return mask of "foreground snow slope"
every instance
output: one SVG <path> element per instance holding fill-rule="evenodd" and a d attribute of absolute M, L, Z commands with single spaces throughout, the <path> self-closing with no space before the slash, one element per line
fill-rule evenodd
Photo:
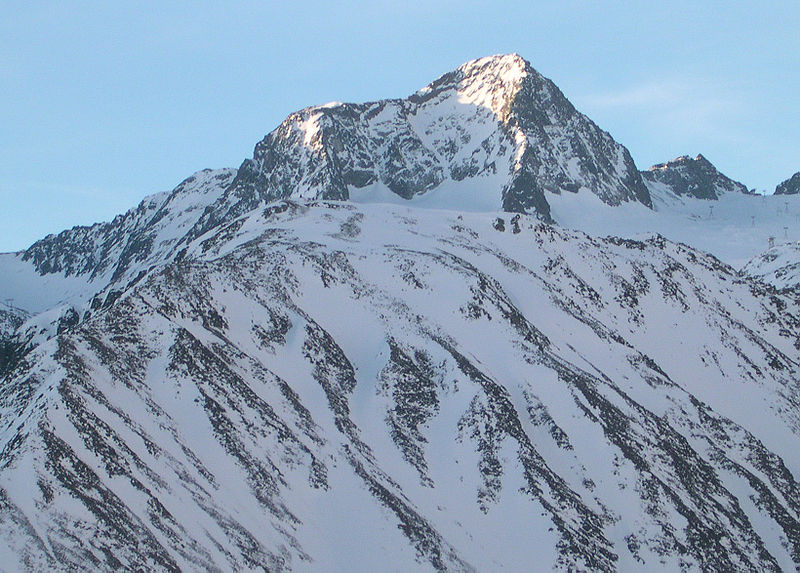
<path fill-rule="evenodd" d="M 376 570 L 390 563 L 398 570 L 623 570 L 790 571 L 800 566 L 800 464 L 796 446 L 800 432 L 800 329 L 797 299 L 745 280 L 715 258 L 658 237 L 643 242 L 598 238 L 538 223 L 530 216 L 475 214 L 371 205 L 282 202 L 244 215 L 195 240 L 177 259 L 147 275 L 110 304 L 89 312 L 23 358 L 0 386 L 0 561 L 13 570 L 128 569 L 205 570 Z"/>

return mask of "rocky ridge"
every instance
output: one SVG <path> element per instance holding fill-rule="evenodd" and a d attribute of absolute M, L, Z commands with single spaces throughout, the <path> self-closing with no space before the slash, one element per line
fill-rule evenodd
<path fill-rule="evenodd" d="M 699 199 L 716 200 L 724 193 L 749 193 L 746 186 L 733 180 L 721 173 L 702 155 L 698 155 L 694 158 L 687 156 L 681 156 L 666 163 L 658 164 L 645 171 L 640 172 L 648 188 L 659 184 L 678 196 L 687 195 Z"/>
<path fill-rule="evenodd" d="M 788 179 L 779 184 L 776 188 L 775 193 L 777 195 L 785 195 L 796 194 L 800 193 L 800 171 Z"/>
<path fill-rule="evenodd" d="M 14 300 L 14 304 L 30 313 L 37 313 L 61 304 L 80 304 L 107 289 L 119 291 L 140 278 L 150 269 L 175 257 L 179 251 L 179 243 L 231 182 L 236 173 L 234 169 L 206 170 L 191 175 L 170 192 L 156 194 L 145 198 L 138 206 L 108 222 L 76 227 L 41 239 L 21 253 L 0 253 L 0 268 L 4 270 L 3 292 Z"/>

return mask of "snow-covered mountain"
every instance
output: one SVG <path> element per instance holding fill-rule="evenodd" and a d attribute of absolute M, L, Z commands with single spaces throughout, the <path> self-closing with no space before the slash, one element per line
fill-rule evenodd
<path fill-rule="evenodd" d="M 776 188 L 775 193 L 777 195 L 794 195 L 800 193 L 800 172 L 796 172 L 793 176 L 779 184 Z"/>
<path fill-rule="evenodd" d="M 748 193 L 747 187 L 741 183 L 733 180 L 719 172 L 703 155 L 697 155 L 694 159 L 688 156 L 681 156 L 668 162 L 652 166 L 649 170 L 641 172 L 646 185 L 652 191 L 660 186 L 679 196 L 687 195 L 695 198 L 714 200 L 719 198 L 722 194 L 734 192 L 741 193 Z"/>
<path fill-rule="evenodd" d="M 376 569 L 389 557 L 398 569 L 495 570 L 502 568 L 626 569 L 789 570 L 800 562 L 798 462 L 796 447 L 800 424 L 798 300 L 756 287 L 708 255 L 658 238 L 645 242 L 595 238 L 535 222 L 530 216 L 501 217 L 373 205 L 285 202 L 252 211 L 192 243 L 183 257 L 153 272 L 110 305 L 33 350 L 3 383 L 0 529 L 5 561 L 33 571 L 87 563 L 98 569 Z"/>
<path fill-rule="evenodd" d="M 798 249 L 775 246 L 775 257 L 744 264 L 800 210 L 800 197 L 758 197 L 727 188 L 713 172 L 714 210 L 698 194 L 642 178 L 625 148 L 575 110 L 557 88 L 517 55 L 471 61 L 408 98 L 363 104 L 330 104 L 299 111 L 266 137 L 239 169 L 198 172 L 169 193 L 156 194 L 113 221 L 49 236 L 21 253 L 0 254 L 0 421 L 0 568 L 12 571 L 71 570 L 386 570 L 582 570 L 792 571 L 800 567 L 800 299 L 787 278 Z M 699 181 L 711 172 L 677 169 L 684 181 Z"/>
<path fill-rule="evenodd" d="M 556 86 L 515 54 L 472 60 L 407 98 L 360 104 L 330 104 L 308 108 L 291 115 L 256 146 L 253 159 L 246 160 L 238 170 L 203 171 L 192 176 L 171 192 L 148 197 L 136 208 L 108 223 L 76 228 L 43 239 L 19 254 L 0 254 L 0 267 L 7 276 L 5 288 L 16 304 L 34 313 L 61 303 L 80 303 L 114 283 L 121 289 L 152 266 L 176 256 L 182 244 L 254 208 L 280 198 L 353 200 L 360 202 L 401 202 L 456 210 L 530 212 L 545 221 L 552 221 L 547 197 L 566 192 L 588 192 L 610 206 L 630 202 L 651 206 L 650 196 L 628 151 L 573 107 Z"/>
<path fill-rule="evenodd" d="M 281 198 L 352 199 L 357 200 L 418 199 L 453 208 L 536 213 L 542 220 L 550 221 L 546 193 L 575 192 L 585 188 L 611 205 L 634 200 L 650 206 L 650 198 L 628 151 L 572 106 L 557 87 L 516 54 L 472 60 L 407 98 L 359 104 L 334 103 L 308 108 L 291 115 L 256 146 L 253 158 L 242 163 L 235 181 L 209 216 L 211 223 L 253 208 L 256 204 Z"/>
<path fill-rule="evenodd" d="M 172 191 L 147 197 L 135 208 L 106 223 L 100 223 L 87 227 L 76 227 L 38 241 L 24 252 L 0 254 L 0 270 L 2 274 L 0 296 L 11 300 L 19 307 L 31 313 L 41 312 L 60 304 L 81 304 L 113 283 L 123 289 L 151 268 L 174 258 L 178 251 L 177 246 L 204 213 L 221 195 L 234 178 L 236 169 L 202 170 L 185 180 Z"/>
<path fill-rule="evenodd" d="M 742 269 L 744 273 L 782 289 L 789 288 L 800 289 L 800 242 L 791 242 L 775 246 L 753 259 Z"/>

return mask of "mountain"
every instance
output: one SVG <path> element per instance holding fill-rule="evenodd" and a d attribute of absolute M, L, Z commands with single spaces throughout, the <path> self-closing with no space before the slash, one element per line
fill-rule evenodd
<path fill-rule="evenodd" d="M 734 260 L 766 233 L 786 227 L 798 202 L 775 198 L 721 192 L 712 218 L 705 201 L 648 181 L 652 196 L 625 149 L 573 108 L 560 91 L 515 54 L 471 61 L 408 98 L 363 104 L 330 104 L 299 111 L 266 137 L 239 169 L 204 170 L 111 221 L 46 237 L 23 252 L 0 254 L 0 373 L 0 564 L 9 571 L 142 570 L 266 571 L 343 570 L 463 571 L 530 570 L 793 571 L 800 565 L 800 296 L 780 284 L 793 253 L 778 244 L 774 268 L 751 263 L 743 273 L 712 255 L 653 233 L 661 224 L 689 242 L 735 243 Z"/>
<path fill-rule="evenodd" d="M 59 303 L 82 302 L 115 283 L 120 290 L 152 266 L 170 259 L 190 240 L 255 208 L 280 198 L 398 202 L 458 210 L 533 212 L 543 221 L 552 221 L 547 197 L 566 192 L 590 192 L 609 205 L 633 202 L 649 207 L 653 204 L 628 151 L 573 107 L 557 87 L 516 54 L 472 60 L 407 98 L 360 104 L 329 104 L 305 109 L 293 114 L 255 146 L 254 158 L 245 160 L 239 169 L 207 170 L 194 174 L 171 192 L 148 197 L 136 208 L 108 223 L 71 229 L 43 239 L 19 254 L 0 254 L 0 268 L 10 276 L 5 285 L 16 304 L 34 313 Z"/>
<path fill-rule="evenodd" d="M 0 254 L 0 269 L 3 275 L 1 296 L 9 297 L 18 306 L 29 312 L 37 313 L 60 304 L 83 303 L 115 282 L 120 290 L 142 276 L 147 270 L 176 256 L 178 244 L 219 197 L 235 176 L 236 169 L 202 170 L 185 180 L 172 191 L 147 197 L 138 206 L 110 222 L 78 227 L 45 237 L 23 252 Z"/>
<path fill-rule="evenodd" d="M 800 193 L 800 172 L 797 172 L 790 178 L 784 181 L 777 186 L 775 191 L 775 195 L 792 195 Z"/>
<path fill-rule="evenodd" d="M 459 209 L 502 210 L 513 212 L 534 212 L 545 222 L 550 220 L 546 194 L 589 190 L 610 205 L 633 200 L 650 206 L 650 198 L 628 151 L 572 106 L 557 87 L 516 54 L 471 60 L 405 99 L 385 100 L 362 104 L 330 104 L 308 108 L 291 115 L 256 146 L 253 158 L 242 163 L 235 180 L 208 218 L 211 225 L 227 217 L 238 215 L 258 204 L 284 198 L 336 199 L 384 199 L 393 196 L 407 200 L 418 198 Z"/>
<path fill-rule="evenodd" d="M 5 561 L 33 571 L 90 565 L 94 569 L 375 569 L 389 557 L 398 569 L 489 570 L 527 567 L 605 570 L 627 569 L 789 570 L 800 561 L 798 462 L 795 446 L 800 429 L 799 300 L 758 288 L 712 257 L 660 238 L 644 242 L 597 238 L 541 224 L 529 216 L 501 217 L 373 205 L 284 202 L 250 212 L 192 243 L 183 257 L 154 271 L 111 304 L 38 347 L 6 378 L 0 400 L 3 429 L 0 520 Z"/>
<path fill-rule="evenodd" d="M 774 246 L 752 260 L 742 268 L 742 272 L 781 289 L 791 288 L 800 290 L 800 242 L 791 242 Z"/>
<path fill-rule="evenodd" d="M 740 183 L 729 178 L 720 172 L 703 155 L 698 155 L 693 159 L 688 156 L 682 156 L 668 162 L 652 166 L 649 170 L 640 172 L 651 193 L 654 187 L 662 186 L 678 196 L 683 196 L 687 195 L 695 198 L 713 200 L 718 199 L 723 193 L 748 193 L 747 187 Z"/>

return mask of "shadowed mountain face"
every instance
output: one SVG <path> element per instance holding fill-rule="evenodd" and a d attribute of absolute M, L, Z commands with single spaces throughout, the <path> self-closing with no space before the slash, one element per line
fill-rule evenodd
<path fill-rule="evenodd" d="M 27 313 L 21 310 L 3 303 L 0 303 L 0 337 L 6 337 L 11 335 L 24 321 L 28 317 Z"/>
<path fill-rule="evenodd" d="M 775 194 L 778 195 L 791 195 L 800 193 L 800 172 L 797 172 L 792 177 L 781 183 L 776 187 Z"/>
<path fill-rule="evenodd" d="M 693 159 L 688 156 L 681 156 L 669 162 L 652 166 L 649 170 L 640 173 L 648 186 L 660 184 L 677 195 L 681 196 L 686 195 L 700 199 L 717 200 L 721 194 L 731 192 L 748 193 L 747 187 L 740 183 L 729 178 L 721 173 L 701 154 Z"/>
<path fill-rule="evenodd" d="M 0 378 L 4 375 L 14 360 L 19 350 L 19 346 L 15 339 L 15 332 L 29 316 L 26 312 L 0 302 Z"/>
<path fill-rule="evenodd" d="M 29 570 L 84 568 L 98 569 L 323 570 L 379 568 L 388 559 L 402 570 L 592 569 L 790 570 L 800 562 L 797 438 L 800 432 L 797 300 L 742 280 L 714 258 L 659 238 L 646 242 L 600 239 L 543 225 L 527 215 L 503 218 L 379 205 L 285 202 L 252 211 L 192 243 L 180 259 L 151 273 L 104 308 L 86 313 L 26 355 L 0 385 L 0 530 L 4 561 Z"/>

